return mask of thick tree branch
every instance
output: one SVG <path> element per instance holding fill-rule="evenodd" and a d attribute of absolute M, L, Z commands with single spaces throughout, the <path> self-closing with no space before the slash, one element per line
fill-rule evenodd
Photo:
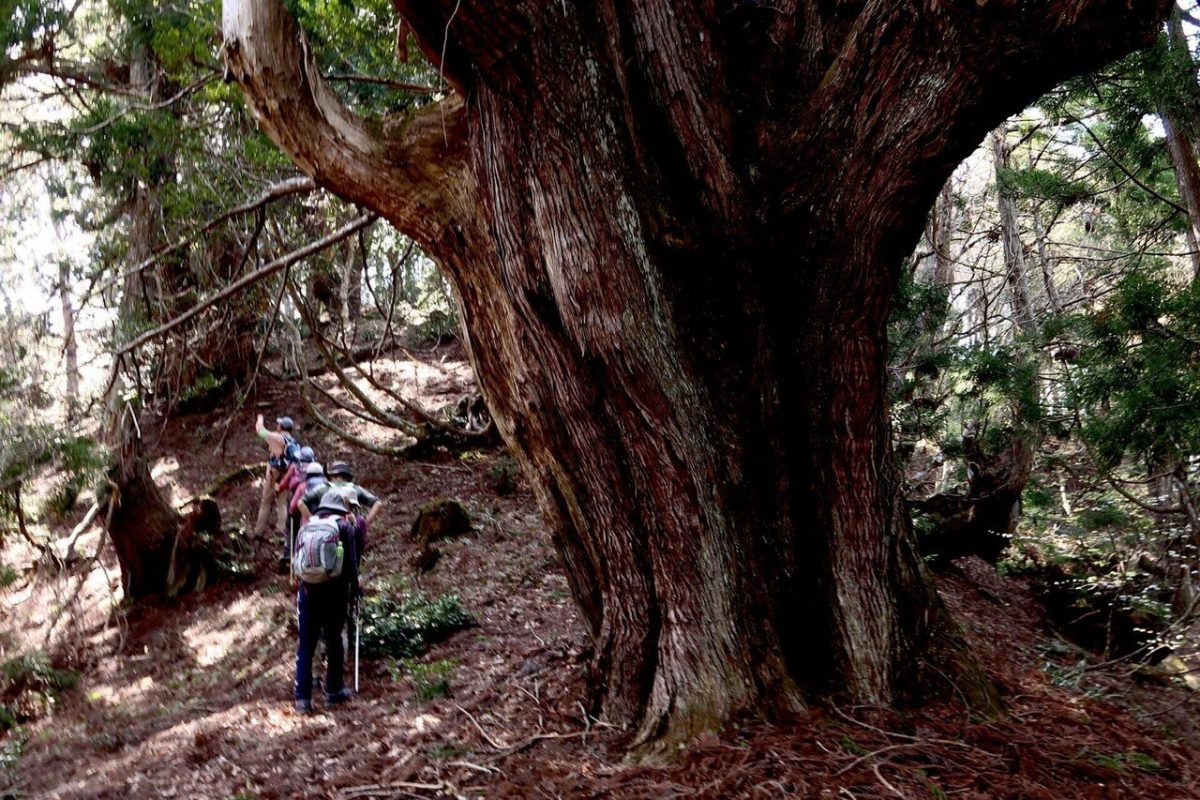
<path fill-rule="evenodd" d="M 293 323 L 286 321 L 292 333 L 293 357 L 302 376 L 300 397 L 306 410 L 318 424 L 345 441 L 370 452 L 389 457 L 399 458 L 407 455 L 407 447 L 379 445 L 355 434 L 340 426 L 324 414 L 311 399 L 308 392 L 310 386 L 318 386 L 309 379 L 303 354 L 303 348 L 299 331 Z"/>
<path fill-rule="evenodd" d="M 317 321 L 293 287 L 288 287 L 292 299 L 309 329 L 312 339 L 326 363 L 346 390 L 351 393 L 380 424 L 394 428 L 419 440 L 421 432 L 416 424 L 394 415 L 374 402 L 340 366 L 336 355 L 330 350 L 331 344 L 320 332 Z M 457 430 L 436 419 L 418 405 L 385 390 L 391 396 L 399 401 L 404 408 L 425 422 L 442 428 L 454 434 L 469 437 L 469 433 Z M 383 388 L 359 370 L 376 389 Z M 344 356 L 344 348 L 339 348 Z"/>
<path fill-rule="evenodd" d="M 458 197 L 465 174 L 465 116 L 460 98 L 453 96 L 398 119 L 372 123 L 358 117 L 342 103 L 321 75 L 310 47 L 281 0 L 225 0 L 223 6 L 224 55 L 229 70 L 242 86 L 263 130 L 318 184 L 355 203 L 373 209 L 426 247 L 440 238 L 454 220 Z"/>
<path fill-rule="evenodd" d="M 878 229 L 909 232 L 913 220 L 896 218 L 910 213 L 918 225 L 948 174 L 1003 118 L 1070 76 L 1097 67 L 1153 40 L 1171 4 L 1170 0 L 1061 0 L 1038 3 L 945 3 L 938 0 L 915 3 L 867 3 L 816 87 L 797 113 L 786 120 L 770 164 L 783 209 L 803 220 L 814 188 L 824 185 L 823 176 L 842 175 L 846 186 L 859 186 L 874 210 L 870 220 L 856 220 Z M 838 163 L 817 156 L 832 151 L 845 155 Z M 905 40 L 912 46 L 894 49 L 885 44 Z M 894 246 L 905 250 L 909 241 Z"/>
<path fill-rule="evenodd" d="M 404 82 L 372 76 L 348 74 L 333 74 L 325 76 L 327 81 L 332 82 L 366 83 L 414 93 L 429 94 L 438 92 L 439 88 L 408 82 Z"/>

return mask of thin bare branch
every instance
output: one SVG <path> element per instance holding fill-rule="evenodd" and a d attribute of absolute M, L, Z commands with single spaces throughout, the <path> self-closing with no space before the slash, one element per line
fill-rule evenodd
<path fill-rule="evenodd" d="M 336 231 L 321 239 L 271 262 L 263 267 L 247 275 L 170 321 L 137 337 L 116 352 L 117 358 L 133 352 L 145 344 L 166 334 L 199 315 L 203 311 L 222 301 L 234 296 L 240 292 L 279 271 L 335 244 L 374 222 L 378 218 L 373 214 L 364 214 Z"/>

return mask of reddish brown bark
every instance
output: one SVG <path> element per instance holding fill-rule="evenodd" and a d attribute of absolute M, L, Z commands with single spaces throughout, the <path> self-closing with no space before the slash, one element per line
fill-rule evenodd
<path fill-rule="evenodd" d="M 267 130 L 318 182 L 381 213 L 427 248 L 454 280 L 472 360 L 499 429 L 523 464 L 553 530 L 575 598 L 596 640 L 596 692 L 610 718 L 639 726 L 641 740 L 685 738 L 745 709 L 772 712 L 799 707 L 803 691 L 841 691 L 861 702 L 894 703 L 949 675 L 986 703 L 987 685 L 955 648 L 956 634 L 925 578 L 901 501 L 884 404 L 885 325 L 899 265 L 919 235 L 930 205 L 953 168 L 990 129 L 1054 82 L 1148 40 L 1167 7 L 1159 0 L 1129 8 L 1123 0 L 1064 0 L 1042 3 L 712 3 L 472 4 L 397 1 L 407 26 L 459 95 L 374 138 L 322 88 L 282 9 L 268 1 L 225 0 L 228 61 Z"/>

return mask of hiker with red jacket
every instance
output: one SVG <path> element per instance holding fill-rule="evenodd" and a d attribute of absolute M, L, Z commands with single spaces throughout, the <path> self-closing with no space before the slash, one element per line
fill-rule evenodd
<path fill-rule="evenodd" d="M 349 604 L 358 591 L 358 559 L 355 525 L 349 520 L 346 502 L 338 492 L 328 492 L 321 500 L 315 512 L 307 521 L 297 537 L 296 552 L 292 562 L 293 570 L 299 579 L 297 599 L 298 631 L 294 685 L 295 711 L 304 714 L 312 714 L 312 661 L 319 640 L 324 640 L 327 664 L 325 685 L 326 703 L 331 706 L 346 702 L 353 694 L 345 685 L 343 673 L 345 653 L 342 638 Z"/>
<path fill-rule="evenodd" d="M 300 514 L 299 508 L 302 500 L 309 492 L 318 487 L 328 484 L 323 465 L 315 461 L 303 465 L 303 473 L 300 481 L 295 487 L 289 503 L 289 512 L 298 520 L 298 524 L 302 524 L 304 518 Z"/>
<path fill-rule="evenodd" d="M 289 465 L 286 472 L 276 485 L 276 490 L 282 494 L 287 504 L 287 534 L 284 538 L 284 549 L 280 564 L 285 567 L 292 557 L 292 546 L 295 534 L 299 529 L 302 521 L 296 509 L 299 499 L 307 489 L 307 469 L 315 464 L 315 453 L 310 446 L 299 447 L 296 460 Z M 317 468 L 322 469 L 318 463 Z"/>

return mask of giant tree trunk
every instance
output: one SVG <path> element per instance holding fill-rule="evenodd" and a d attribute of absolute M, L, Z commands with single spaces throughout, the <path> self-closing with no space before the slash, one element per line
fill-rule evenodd
<path fill-rule="evenodd" d="M 901 501 L 884 395 L 885 327 L 899 264 L 916 241 L 932 201 L 958 161 L 1002 118 L 1066 75 L 1064 53 L 1082 69 L 1148 38 L 1165 8 L 1158 0 L 1128 12 L 1124 0 L 1067 0 L 1035 4 L 852 3 L 698 4 L 651 0 L 639 3 L 456 4 L 447 0 L 396 3 L 425 51 L 458 94 L 394 126 L 364 125 L 322 83 L 281 5 L 271 0 L 225 0 L 226 58 L 268 133 L 322 184 L 381 213 L 425 247 L 454 281 L 472 362 L 501 432 L 526 470 L 553 531 L 575 599 L 595 640 L 595 696 L 612 719 L 638 726 L 641 740 L 686 738 L 744 710 L 775 712 L 798 708 L 805 693 L 839 691 L 862 703 L 896 703 L 955 683 L 982 704 L 992 702 L 987 683 L 955 646 L 958 636 L 925 576 Z"/>

